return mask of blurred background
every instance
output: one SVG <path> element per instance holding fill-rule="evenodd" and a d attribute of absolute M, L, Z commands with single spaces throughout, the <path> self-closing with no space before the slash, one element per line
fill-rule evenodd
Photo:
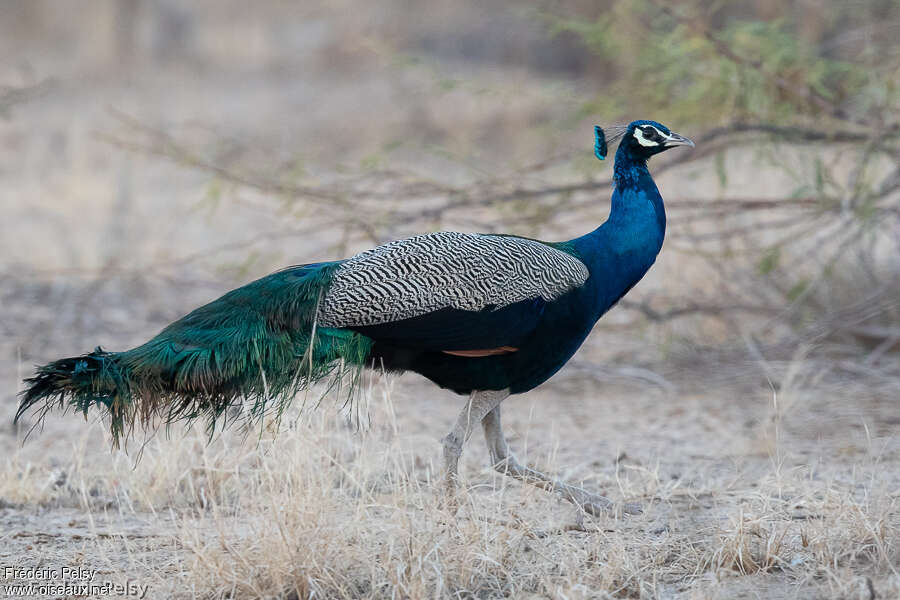
<path fill-rule="evenodd" d="M 255 597 L 261 589 L 283 590 L 281 577 L 325 587 L 342 572 L 351 597 L 376 572 L 386 581 L 403 572 L 435 598 L 447 583 L 505 594 L 567 588 L 566 597 L 592 597 L 583 590 L 618 587 L 618 597 L 673 597 L 647 590 L 710 590 L 721 573 L 759 574 L 790 585 L 766 597 L 798 597 L 795 585 L 832 586 L 815 598 L 896 596 L 900 424 L 900 4 L 894 0 L 533 0 L 381 1 L 95 0 L 90 2 L 0 1 L 0 447 L 9 458 L 0 472 L 0 514 L 7 564 L 78 564 L 97 555 L 83 536 L 96 534 L 90 510 L 108 531 L 103 567 L 128 579 L 139 573 L 157 589 L 225 587 L 207 597 Z M 22 379 L 39 363 L 93 349 L 121 350 L 142 342 L 173 320 L 241 284 L 288 265 L 343 257 L 385 241 L 432 230 L 496 231 L 553 240 L 571 239 L 602 224 L 609 210 L 612 163 L 593 158 L 593 124 L 619 124 L 650 117 L 695 140 L 697 148 L 668 151 L 649 165 L 666 201 L 669 230 L 659 260 L 642 282 L 608 315 L 565 369 L 537 391 L 503 405 L 512 445 L 541 464 L 617 498 L 638 498 L 653 510 L 593 537 L 571 534 L 505 547 L 516 527 L 474 521 L 471 539 L 446 531 L 428 485 L 440 468 L 439 443 L 462 400 L 413 376 L 374 381 L 370 434 L 329 427 L 282 433 L 269 455 L 229 437 L 208 445 L 201 427 L 130 454 L 110 453 L 102 424 L 54 416 L 23 445 L 33 419 L 11 426 Z M 571 521 L 571 515 L 535 490 L 495 487 L 479 441 L 463 456 L 485 512 L 546 526 L 548 509 Z M 298 540 L 323 523 L 331 525 L 335 570 L 296 572 L 296 548 L 283 551 L 284 570 L 271 568 L 277 535 L 268 529 L 285 517 L 272 497 L 306 507 L 285 528 Z M 430 528 L 421 553 L 411 550 L 407 562 L 382 542 Z M 767 579 L 734 577 L 718 598 L 758 597 Z M 385 512 L 376 512 L 342 479 L 345 467 L 372 486 Z M 205 522 L 212 497 L 235 523 Z M 260 585 L 243 596 L 230 594 L 244 580 Z M 199 523 L 178 535 L 166 533 L 195 516 Z M 214 545 L 221 530 L 244 538 Z M 423 554 L 440 565 L 414 571 Z M 251 561 L 232 558 L 246 544 Z M 263 485 L 274 472 L 288 483 Z M 471 558 L 476 545 L 493 559 Z"/>
<path fill-rule="evenodd" d="M 620 366 L 636 367 L 653 382 L 774 384 L 799 355 L 818 378 L 841 385 L 860 380 L 867 394 L 897 393 L 900 332 L 897 244 L 900 239 L 900 130 L 898 124 L 900 6 L 889 0 L 857 2 L 558 1 L 421 3 L 398 0 L 379 2 L 195 2 L 112 0 L 80 5 L 35 1 L 0 5 L 0 110 L 2 238 L 4 398 L 11 408 L 19 380 L 30 364 L 102 344 L 117 349 L 142 340 L 165 323 L 229 288 L 284 265 L 340 257 L 390 239 L 434 229 L 501 231 L 550 239 L 574 238 L 602 222 L 608 209 L 611 167 L 591 157 L 591 126 L 654 118 L 697 140 L 697 150 L 669 152 L 652 165 L 667 203 L 669 226 L 666 247 L 652 273 L 602 324 L 592 346 L 596 362 L 580 374 L 614 378 Z"/>

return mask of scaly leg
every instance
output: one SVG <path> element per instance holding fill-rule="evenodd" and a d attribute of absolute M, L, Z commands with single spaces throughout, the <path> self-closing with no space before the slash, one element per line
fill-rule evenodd
<path fill-rule="evenodd" d="M 442 439 L 444 457 L 447 492 L 450 497 L 454 494 L 458 476 L 458 461 L 465 443 L 471 435 L 473 427 L 483 419 L 488 413 L 497 408 L 502 401 L 510 395 L 508 389 L 498 391 L 474 391 L 459 416 L 453 429 Z"/>
<path fill-rule="evenodd" d="M 550 492 L 556 493 L 568 501 L 578 506 L 591 515 L 596 516 L 613 508 L 613 503 L 605 497 L 591 493 L 579 487 L 555 480 L 540 472 L 520 464 L 511 453 L 501 428 L 500 406 L 498 405 L 483 417 L 482 423 L 493 466 L 497 471 Z M 637 514 L 643 511 L 639 504 L 627 504 L 623 508 L 624 513 Z"/>

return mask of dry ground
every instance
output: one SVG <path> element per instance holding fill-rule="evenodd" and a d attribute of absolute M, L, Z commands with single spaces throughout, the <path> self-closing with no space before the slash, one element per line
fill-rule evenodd
<path fill-rule="evenodd" d="M 769 364 L 764 357 L 719 370 L 672 357 L 667 347 L 679 329 L 643 323 L 619 310 L 603 321 L 575 362 L 539 390 L 504 403 L 505 425 L 518 456 L 619 501 L 641 501 L 642 516 L 590 518 L 543 492 L 505 480 L 490 470 L 480 434 L 470 441 L 461 467 L 467 492 L 456 516 L 440 507 L 440 442 L 464 400 L 411 376 L 395 379 L 373 376 L 352 415 L 327 398 L 319 409 L 291 415 L 275 429 L 227 430 L 208 443 L 201 426 L 133 441 L 127 453 L 110 451 L 103 424 L 71 415 L 52 417 L 23 444 L 29 423 L 12 428 L 17 393 L 33 364 L 101 345 L 114 350 L 138 343 L 197 304 L 282 264 L 328 257 L 307 255 L 323 241 L 289 236 L 276 211 L 255 211 L 260 195 L 238 189 L 211 208 L 209 175 L 111 146 L 95 134 L 120 130 L 110 106 L 175 132 L 231 139 L 235 148 L 261 146 L 278 161 L 301 149 L 311 163 L 341 160 L 355 165 L 399 137 L 410 142 L 394 158 L 442 174 L 462 168 L 423 142 L 430 138 L 481 169 L 540 158 L 548 134 L 554 147 L 586 147 L 583 127 L 547 134 L 577 107 L 579 84 L 490 68 L 466 73 L 465 86 L 447 85 L 456 67 L 401 66 L 364 35 L 341 56 L 340 69 L 323 68 L 359 25 L 344 13 L 309 10 L 303 46 L 283 65 L 252 17 L 232 39 L 250 57 L 235 64 L 213 25 L 199 38 L 204 65 L 137 63 L 125 75 L 102 64 L 107 51 L 88 46 L 24 49 L 32 71 L 56 77 L 47 93 L 17 107 L 0 127 L 3 218 L 0 361 L 0 566 L 98 568 L 97 580 L 149 584 L 149 598 L 363 597 L 738 598 L 891 598 L 900 595 L 898 564 L 900 442 L 895 394 L 866 381 L 823 382 L 800 348 L 789 363 Z M 644 295 L 668 285 L 704 286 L 677 254 L 664 253 L 652 276 L 634 291 Z M 715 178 L 695 166 L 688 172 L 666 174 L 660 186 L 686 196 Z M 731 185 L 778 186 L 777 178 L 737 172 Z M 0 82 L 20 82 L 23 70 L 10 62 L 0 74 Z M 563 221 L 561 227 L 579 235 L 585 225 Z"/>

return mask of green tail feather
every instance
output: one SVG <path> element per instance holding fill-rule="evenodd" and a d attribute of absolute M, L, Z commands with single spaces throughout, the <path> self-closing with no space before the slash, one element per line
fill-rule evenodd
<path fill-rule="evenodd" d="M 16 419 L 34 407 L 41 418 L 54 406 L 73 408 L 86 414 L 92 405 L 106 408 L 115 444 L 138 423 L 146 423 L 159 416 L 167 423 L 207 416 L 211 433 L 228 407 L 239 404 L 249 406 L 251 418 L 275 411 L 280 413 L 298 392 L 327 377 L 343 378 L 347 368 L 358 370 L 364 366 L 372 345 L 371 339 L 352 331 L 315 327 L 315 317 L 318 304 L 339 262 L 295 267 L 275 273 L 230 292 L 173 323 L 148 342 L 126 352 L 110 353 L 98 347 L 92 354 L 58 360 L 38 368 L 35 376 L 27 380 Z"/>

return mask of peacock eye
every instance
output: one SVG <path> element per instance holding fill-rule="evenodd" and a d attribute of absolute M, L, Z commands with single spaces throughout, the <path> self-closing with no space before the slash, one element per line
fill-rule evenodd
<path fill-rule="evenodd" d="M 652 127 L 648 126 L 642 130 L 645 137 L 650 140 L 654 140 L 657 136 L 656 130 Z"/>

